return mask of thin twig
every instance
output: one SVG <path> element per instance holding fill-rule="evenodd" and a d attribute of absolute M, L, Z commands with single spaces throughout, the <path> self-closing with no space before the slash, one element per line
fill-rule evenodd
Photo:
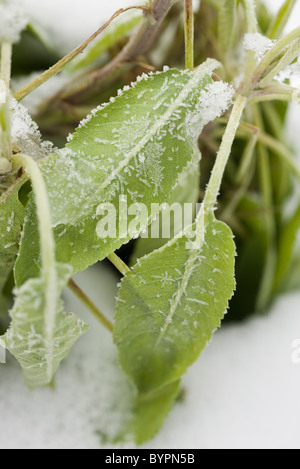
<path fill-rule="evenodd" d="M 134 9 L 139 9 L 144 11 L 150 14 L 150 10 L 144 6 L 133 6 L 129 7 L 120 9 L 114 13 L 110 19 L 103 25 L 93 34 L 81 44 L 54 65 L 31 82 L 23 87 L 14 94 L 15 99 L 20 101 L 26 97 L 32 91 L 40 86 L 51 78 L 57 74 L 71 61 L 79 54 L 100 34 L 112 23 L 112 21 L 125 12 Z"/>
<path fill-rule="evenodd" d="M 106 317 L 92 301 L 81 289 L 75 282 L 73 279 L 70 279 L 68 283 L 69 288 L 77 297 L 94 315 L 101 323 L 105 328 L 111 332 L 113 332 L 114 327 L 111 321 L 107 318 Z"/>
<path fill-rule="evenodd" d="M 151 14 L 143 22 L 135 34 L 130 38 L 128 42 L 116 57 L 105 66 L 86 77 L 69 90 L 64 89 L 56 96 L 63 99 L 67 99 L 73 102 L 77 102 L 88 97 L 92 93 L 97 92 L 104 80 L 111 76 L 117 77 L 121 71 L 124 64 L 134 61 L 148 51 L 156 37 L 161 24 L 172 6 L 176 0 L 152 0 Z"/>

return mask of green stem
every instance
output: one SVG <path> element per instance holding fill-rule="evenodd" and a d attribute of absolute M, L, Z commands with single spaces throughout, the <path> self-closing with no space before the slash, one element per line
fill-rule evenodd
<path fill-rule="evenodd" d="M 192 71 L 194 67 L 194 21 L 193 4 L 193 0 L 185 0 L 185 69 Z"/>
<path fill-rule="evenodd" d="M 275 17 L 273 22 L 272 22 L 268 31 L 267 36 L 271 39 L 277 39 L 281 36 L 295 6 L 297 0 L 286 0 L 279 12 Z"/>
<path fill-rule="evenodd" d="M 4 41 L 1 46 L 1 54 L 0 77 L 0 149 L 0 174 L 5 174 L 11 172 L 12 167 L 11 160 L 12 149 L 11 148 L 11 128 L 10 119 L 9 96 L 11 69 L 12 45 L 10 42 Z"/>
<path fill-rule="evenodd" d="M 288 50 L 278 62 L 276 66 L 259 82 L 259 87 L 263 88 L 269 85 L 270 83 L 279 72 L 284 69 L 289 65 L 298 57 L 300 49 L 300 38 L 299 38 L 293 43 L 292 43 Z"/>
<path fill-rule="evenodd" d="M 12 52 L 12 45 L 10 42 L 4 41 L 1 46 L 1 67 L 0 71 L 1 75 L 1 78 L 4 82 L 7 89 L 11 88 L 10 87 L 11 68 Z"/>
<path fill-rule="evenodd" d="M 256 145 L 258 140 L 259 132 L 259 130 L 251 135 L 249 141 L 246 146 L 245 150 L 242 157 L 241 163 L 236 176 L 235 182 L 237 186 L 241 184 L 245 180 L 246 180 L 250 170 Z"/>
<path fill-rule="evenodd" d="M 75 282 L 73 279 L 69 279 L 68 286 L 70 289 L 77 297 L 94 315 L 101 323 L 105 328 L 111 332 L 113 332 L 114 327 L 111 321 L 107 318 L 105 316 L 97 307 L 92 301 L 81 289 Z"/>
<path fill-rule="evenodd" d="M 266 240 L 267 244 L 266 255 L 266 260 L 260 289 L 257 301 L 257 310 L 260 312 L 264 311 L 269 302 L 272 290 L 274 269 L 276 265 L 276 226 L 274 216 L 273 192 L 270 162 L 270 158 L 268 152 L 263 144 L 259 141 L 258 146 L 258 159 L 262 196 L 263 200 L 262 207 L 265 214 Z M 264 130 L 264 126 L 260 112 L 257 106 L 253 107 L 255 122 L 256 126 L 263 130 Z"/>
<path fill-rule="evenodd" d="M 107 257 L 110 262 L 115 266 L 120 273 L 124 276 L 130 272 L 131 272 L 131 270 L 114 252 Z"/>
<path fill-rule="evenodd" d="M 247 98 L 242 96 L 238 95 L 234 104 L 231 115 L 229 119 L 227 127 L 224 134 L 218 155 L 214 166 L 206 192 L 203 205 L 207 210 L 213 209 L 218 197 L 224 173 L 231 151 L 232 147 L 242 116 L 242 115 L 247 103 Z"/>
<path fill-rule="evenodd" d="M 276 87 L 258 91 L 254 93 L 252 97 L 250 96 L 249 103 L 253 104 L 261 102 L 280 101 L 284 101 L 291 102 L 300 103 L 300 90 L 286 85 L 278 86 Z"/>
<path fill-rule="evenodd" d="M 51 215 L 50 207 L 47 190 L 42 174 L 38 165 L 31 157 L 23 154 L 18 154 L 13 157 L 13 162 L 16 168 L 23 167 L 25 168 L 31 180 L 33 191 L 35 195 L 35 201 L 37 208 L 37 212 L 39 223 L 40 246 L 41 252 L 41 262 L 43 271 L 47 271 L 55 266 L 55 246 L 52 228 Z"/>
<path fill-rule="evenodd" d="M 267 148 L 273 151 L 279 157 L 286 162 L 292 171 L 295 177 L 300 181 L 300 169 L 296 163 L 294 155 L 285 144 L 274 138 L 270 135 L 264 132 L 259 128 L 247 122 L 241 121 L 240 126 L 237 132 L 237 136 L 241 137 L 241 138 L 245 136 L 245 133 L 254 135 L 257 134 L 257 140 L 261 143 Z M 227 123 L 227 119 L 222 118 L 217 121 L 223 123 Z M 219 136 L 218 132 L 214 134 L 217 137 L 223 135 L 223 131 L 221 131 Z"/>
<path fill-rule="evenodd" d="M 24 167 L 29 175 L 31 181 L 37 209 L 41 256 L 41 276 L 46 286 L 44 314 L 45 322 L 45 334 L 47 343 L 49 348 L 49 352 L 47 358 L 49 370 L 48 373 L 50 381 L 53 371 L 53 338 L 55 327 L 55 321 L 57 306 L 57 300 L 58 282 L 56 266 L 55 251 L 55 245 L 51 219 L 51 212 L 46 185 L 39 167 L 33 159 L 26 155 L 22 154 L 18 154 L 12 157 L 15 168 Z"/>
<path fill-rule="evenodd" d="M 141 9 L 149 13 L 149 9 L 144 6 L 132 6 L 125 8 L 119 9 L 110 19 L 85 41 L 54 65 L 31 82 L 23 87 L 14 94 L 15 99 L 20 101 L 26 97 L 30 93 L 37 88 L 64 69 L 65 66 L 70 62 L 79 54 L 100 34 L 110 25 L 113 20 L 123 13 L 129 10 L 134 9 Z"/>
<path fill-rule="evenodd" d="M 237 132 L 237 136 L 241 137 L 241 138 L 245 136 L 245 133 L 249 134 L 250 133 L 252 134 L 257 133 L 257 140 L 267 148 L 273 151 L 279 157 L 286 162 L 292 171 L 295 177 L 300 180 L 300 169 L 297 164 L 295 160 L 294 154 L 282 143 L 278 140 L 274 138 L 270 135 L 264 132 L 257 127 L 246 122 L 241 122 L 240 127 Z M 219 134 L 214 134 L 217 136 Z"/>
<path fill-rule="evenodd" d="M 103 83 L 110 79 L 117 79 L 124 68 L 130 66 L 138 57 L 143 56 L 147 53 L 153 42 L 158 38 L 158 33 L 165 18 L 172 6 L 177 0 L 152 0 L 152 8 L 150 14 L 146 15 L 136 33 L 132 35 L 128 42 L 118 54 L 104 67 L 89 74 L 75 83 L 71 89 L 64 89 L 56 95 L 56 99 L 61 99 L 68 100 L 73 102 L 80 103 L 84 100 L 96 95 L 101 89 Z"/>
<path fill-rule="evenodd" d="M 256 14 L 256 5 L 254 0 L 244 0 L 245 7 L 246 13 L 247 25 L 247 29 L 248 33 L 252 33 L 253 34 L 257 32 L 258 30 L 258 24 Z"/>
<path fill-rule="evenodd" d="M 232 197 L 229 203 L 226 207 L 222 213 L 222 220 L 229 221 L 232 217 L 239 204 L 247 192 L 253 177 L 255 166 L 253 159 L 253 151 L 251 147 L 251 154 L 249 150 L 249 155 L 251 158 L 249 162 L 248 170 L 238 188 Z"/>
<path fill-rule="evenodd" d="M 245 81 L 247 82 L 242 84 L 240 89 L 240 93 L 247 95 L 253 90 L 255 89 L 258 83 L 268 68 L 282 53 L 288 46 L 300 37 L 300 26 L 299 26 L 279 41 L 275 45 L 264 57 L 255 69 L 251 75 L 250 78 Z"/>

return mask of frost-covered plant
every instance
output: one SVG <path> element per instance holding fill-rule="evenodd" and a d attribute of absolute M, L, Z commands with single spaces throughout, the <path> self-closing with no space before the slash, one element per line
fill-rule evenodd
<path fill-rule="evenodd" d="M 271 17 L 262 2 L 229 0 L 215 1 L 203 0 L 193 13 L 193 0 L 151 0 L 143 6 L 122 9 L 84 43 L 13 94 L 11 86 L 12 44 L 18 40 L 25 23 L 17 1 L 0 0 L 1 79 L 0 84 L 0 322 L 3 334 L 1 342 L 17 359 L 22 367 L 27 385 L 31 388 L 50 384 L 60 364 L 77 340 L 89 327 L 75 315 L 65 312 L 61 294 L 67 284 L 112 334 L 119 353 L 119 362 L 132 384 L 132 417 L 127 430 L 140 443 L 154 436 L 180 393 L 180 382 L 187 369 L 199 356 L 222 321 L 231 301 L 229 318 L 238 319 L 250 313 L 264 312 L 278 291 L 299 285 L 300 256 L 297 243 L 300 219 L 300 203 L 295 189 L 300 173 L 292 153 L 284 139 L 284 127 L 288 101 L 299 101 L 299 71 L 300 27 L 282 38 L 284 27 L 296 1 L 286 0 L 276 18 Z M 122 275 L 114 323 L 104 316 L 72 279 L 73 275 L 108 257 Z M 152 224 L 153 230 L 162 218 L 165 203 L 192 204 L 192 224 L 179 230 L 174 220 L 170 239 L 139 236 Z M 42 47 L 49 60 L 54 55 L 31 24 L 15 51 L 22 50 L 26 35 Z M 23 98 L 27 107 L 35 110 L 35 123 L 22 103 Z M 115 252 L 129 243 L 122 252 L 130 267 Z M 286 213 L 292 196 L 297 209 Z M 126 10 L 126 20 L 112 22 Z M 52 139 L 54 143 L 43 141 L 42 135 Z M 201 202 L 198 212 L 194 211 L 197 202 Z"/>

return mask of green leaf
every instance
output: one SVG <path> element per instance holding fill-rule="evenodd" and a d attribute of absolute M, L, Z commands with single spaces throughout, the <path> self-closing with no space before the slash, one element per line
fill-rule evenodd
<path fill-rule="evenodd" d="M 142 259 L 122 281 L 116 308 L 115 327 L 114 337 L 119 350 L 120 363 L 126 373 L 141 394 L 149 394 L 179 380 L 191 364 L 196 360 L 211 338 L 214 332 L 220 325 L 235 287 L 234 272 L 235 248 L 231 231 L 224 223 L 215 220 L 213 214 L 204 215 L 200 213 L 194 227 L 197 231 L 197 241 L 191 250 L 188 234 L 177 238 L 164 247 Z"/>
<path fill-rule="evenodd" d="M 71 62 L 66 69 L 66 72 L 71 73 L 76 72 L 84 68 L 94 66 L 104 52 L 108 51 L 112 47 L 116 46 L 116 44 L 130 33 L 139 24 L 143 17 L 142 13 L 137 11 L 131 11 L 124 15 L 111 24 L 109 28 L 106 29 L 99 39 L 93 42 L 91 46 L 78 57 Z"/>
<path fill-rule="evenodd" d="M 232 46 L 237 33 L 237 0 L 221 0 L 219 7 L 219 41 L 222 48 L 225 52 L 229 50 Z"/>
<path fill-rule="evenodd" d="M 3 289 L 13 268 L 19 248 L 19 242 L 25 211 L 24 207 L 19 200 L 18 195 L 18 191 L 20 186 L 20 182 L 15 188 L 8 191 L 2 196 L 0 198 L 0 309 L 0 315 L 6 312 L 5 307 L 7 303 L 6 302 L 3 295 Z"/>
<path fill-rule="evenodd" d="M 173 191 L 168 202 L 169 208 L 160 213 L 159 217 L 152 224 L 149 228 L 148 237 L 140 237 L 136 242 L 134 251 L 131 258 L 131 265 L 135 264 L 138 259 L 161 247 L 176 236 L 182 230 L 185 225 L 184 214 L 184 204 L 193 204 L 193 215 L 196 216 L 196 205 L 199 195 L 199 188 L 200 178 L 199 163 L 200 155 L 198 149 L 195 149 L 195 156 L 190 166 L 180 175 L 178 184 Z M 171 212 L 172 204 L 180 204 L 182 210 L 183 216 L 178 220 L 170 214 L 169 218 L 169 209 Z M 162 229 L 163 225 L 163 214 L 167 217 L 170 224 L 170 238 L 163 237 Z M 160 233 L 160 237 L 156 238 L 151 236 L 151 232 Z"/>
<path fill-rule="evenodd" d="M 49 291 L 49 285 L 43 278 L 31 279 L 15 291 L 16 297 L 16 302 L 10 314 L 12 319 L 11 326 L 2 339 L 7 349 L 17 358 L 23 369 L 26 384 L 31 388 L 46 385 L 50 383 L 62 360 L 68 355 L 71 348 L 78 339 L 88 328 L 82 321 L 72 314 L 65 314 L 60 296 L 63 289 L 72 274 L 72 269 L 69 265 L 56 264 L 58 283 L 56 290 L 52 294 L 52 301 L 51 308 L 55 310 L 55 324 L 52 339 L 48 341 L 45 329 L 45 312 L 49 308 L 47 296 Z"/>
<path fill-rule="evenodd" d="M 196 142 L 203 125 L 224 111 L 228 105 L 223 102 L 215 108 L 207 97 L 206 89 L 213 84 L 209 74 L 219 65 L 216 61 L 210 60 L 193 72 L 170 70 L 141 79 L 105 106 L 98 109 L 81 124 L 62 153 L 49 157 L 41 166 L 51 204 L 56 247 L 56 257 L 59 262 L 71 264 L 75 271 L 83 270 L 98 261 L 103 259 L 144 230 L 158 214 L 159 208 L 151 212 L 151 204 L 159 205 L 167 201 L 180 175 L 190 162 L 194 154 Z M 29 276 L 19 276 L 22 265 L 31 265 L 31 276 L 37 277 L 39 273 L 39 260 L 35 227 L 30 225 L 30 216 L 25 226 L 20 255 L 16 268 L 17 285 L 22 284 Z M 149 216 L 129 232 L 128 228 L 137 216 L 129 216 L 124 228 L 118 223 L 125 208 L 119 207 L 120 197 L 127 198 L 128 206 L 141 202 L 147 207 Z M 103 239 L 98 233 L 98 225 L 103 217 L 98 208 L 108 203 L 113 206 L 117 213 L 116 235 Z M 27 257 L 30 250 L 30 263 Z"/>

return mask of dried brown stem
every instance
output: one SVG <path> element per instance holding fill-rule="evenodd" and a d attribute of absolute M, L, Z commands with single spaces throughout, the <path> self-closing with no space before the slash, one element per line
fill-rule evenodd
<path fill-rule="evenodd" d="M 86 77 L 69 90 L 64 90 L 60 93 L 59 97 L 75 103 L 80 102 L 88 97 L 99 89 L 106 78 L 112 76 L 117 76 L 121 71 L 124 64 L 134 61 L 149 50 L 155 39 L 162 22 L 165 18 L 171 7 L 177 0 L 153 0 L 151 15 L 145 15 L 145 18 L 140 27 L 116 57 L 104 67 L 92 73 Z"/>

